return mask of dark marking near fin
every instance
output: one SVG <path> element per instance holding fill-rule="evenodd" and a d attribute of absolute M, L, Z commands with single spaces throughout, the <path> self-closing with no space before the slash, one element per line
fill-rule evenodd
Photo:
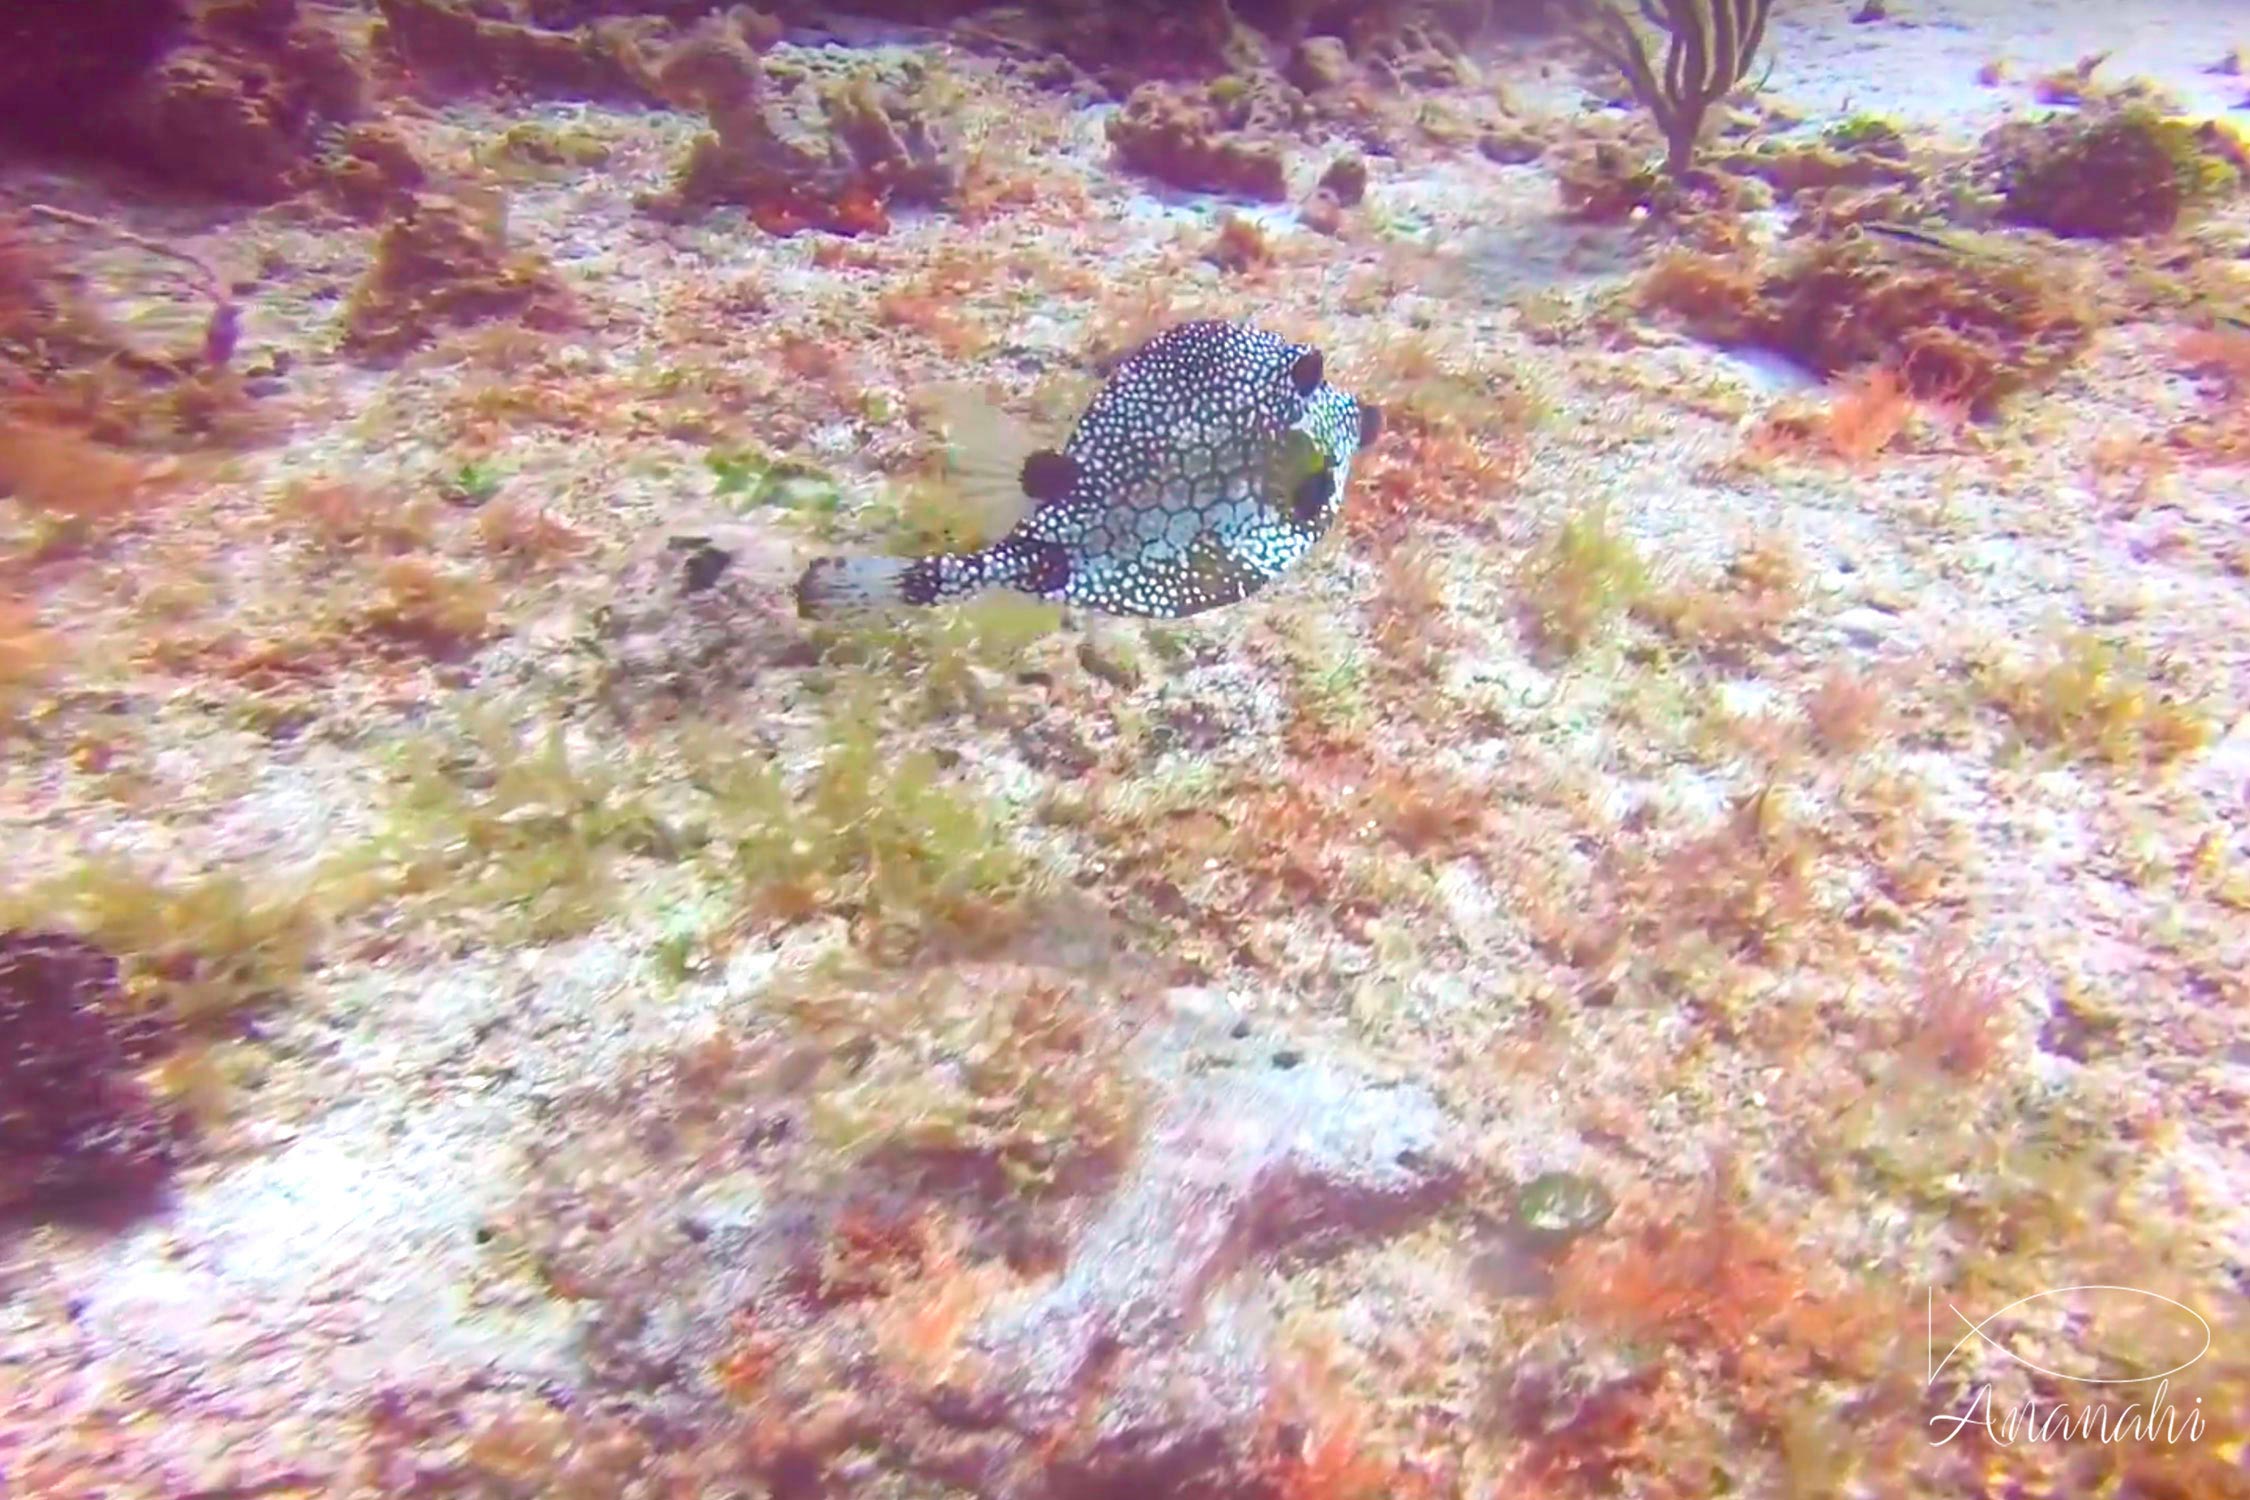
<path fill-rule="evenodd" d="M 700 592 L 709 588 L 722 576 L 733 560 L 731 552 L 699 540 L 683 561 L 683 591 L 690 593 Z"/>
<path fill-rule="evenodd" d="M 1294 517 L 1302 526 L 1315 523 L 1334 493 L 1334 473 L 1326 466 L 1306 475 L 1296 486 L 1292 499 Z"/>
<path fill-rule="evenodd" d="M 1025 460 L 1020 473 L 1020 483 L 1026 495 L 1043 503 L 1059 499 L 1070 493 L 1078 481 L 1079 469 L 1075 460 L 1058 451 L 1043 449 L 1032 453 Z"/>
<path fill-rule="evenodd" d="M 1295 360 L 1290 369 L 1290 374 L 1293 386 L 1300 395 L 1309 396 L 1320 387 L 1324 379 L 1324 359 L 1319 349 L 1308 349 Z"/>
<path fill-rule="evenodd" d="M 1362 402 L 1359 406 L 1359 445 L 1363 447 L 1371 445 L 1377 440 L 1383 430 L 1383 412 L 1377 404 Z"/>

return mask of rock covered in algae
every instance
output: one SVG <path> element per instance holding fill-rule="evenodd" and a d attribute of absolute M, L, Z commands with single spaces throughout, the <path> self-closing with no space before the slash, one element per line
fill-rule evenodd
<path fill-rule="evenodd" d="M 194 8 L 146 0 L 21 0 L 0 16 L 0 132 L 36 146 L 96 156 L 207 191 L 253 200 L 276 200 L 298 187 L 315 156 L 320 129 L 358 116 L 366 93 L 362 66 L 345 31 L 330 14 L 287 0 L 210 0 Z"/>
<path fill-rule="evenodd" d="M 1311 118 L 1305 95 L 1292 85 L 1269 76 L 1252 77 L 1230 74 L 1201 87 L 1151 81 L 1137 88 L 1105 127 L 1121 166 L 1175 188 L 1273 201 L 1285 199 L 1288 189 L 1284 144 Z"/>
<path fill-rule="evenodd" d="M 888 205 L 899 203 L 942 206 L 952 201 L 960 175 L 957 149 L 947 126 L 940 82 L 923 60 L 904 53 L 875 52 L 851 59 L 830 49 L 777 47 L 760 54 L 760 37 L 732 21 L 708 23 L 667 58 L 659 73 L 668 98 L 706 113 L 713 128 L 693 144 L 670 189 L 645 205 L 659 214 L 676 215 L 719 204 L 740 204 L 760 227 L 780 235 L 813 228 L 842 233 L 879 232 L 888 227 Z"/>
<path fill-rule="evenodd" d="M 1754 344 L 1783 351 L 1826 376 L 1880 362 L 1895 368 L 1909 393 L 1919 398 L 1956 401 L 1982 415 L 2010 393 L 2049 381 L 2083 352 L 2093 338 L 2093 309 L 2067 280 L 2033 259 L 1995 250 L 1936 254 L 1894 250 L 1875 236 L 1821 238 L 1767 265 L 1742 257 L 1673 252 L 1650 270 L 1639 293 L 1644 303 L 1674 311 L 1698 335 L 1723 344 Z"/>
<path fill-rule="evenodd" d="M 1133 1168 L 1069 1253 L 1061 1278 L 1040 1298 L 972 1335 L 971 1343 L 1006 1377 L 995 1384 L 1013 1423 L 1030 1432 L 1062 1425 L 1113 1362 L 1118 1381 L 1086 1462 L 1102 1469 L 1104 1482 L 1127 1483 L 1149 1455 L 1134 1452 L 1157 1427 L 1169 1432 L 1159 1450 L 1196 1449 L 1240 1431 L 1262 1397 L 1262 1361 L 1252 1310 L 1213 1295 L 1243 1266 L 1330 1253 L 1396 1233 L 1440 1209 L 1462 1191 L 1467 1175 L 1451 1125 L 1426 1092 L 1409 1085 L 1390 1085 L 1339 1061 L 1256 1037 L 1198 1040 L 1184 1028 L 1169 1039 L 1155 1074 L 1170 1094 L 1143 1139 Z M 1199 1389 L 1197 1409 L 1179 1410 L 1178 1389 Z"/>
<path fill-rule="evenodd" d="M 2168 117 L 2145 105 L 2132 105 L 2088 118 L 2013 124 L 1996 131 L 1989 146 L 2001 155 L 2006 179 L 2005 213 L 2010 219 L 2072 237 L 2106 238 L 2163 233 L 2172 230 L 2191 207 L 2239 189 L 2250 160 L 2242 141 L 2221 124 Z"/>
<path fill-rule="evenodd" d="M 871 1444 L 895 1479 L 1004 1500 L 1071 1494 L 1262 1494 L 1271 1417 L 1288 1375 L 1275 1289 L 1312 1260 L 1370 1252 L 1458 1202 L 1472 1174 L 1463 1133 L 1421 1085 L 1382 1078 L 1356 1059 L 1227 1024 L 1225 1002 L 1203 991 L 1175 992 L 1171 1020 L 1126 1044 L 1138 1127 L 1120 1166 L 1029 1205 L 991 1197 L 938 1158 L 866 1158 L 839 1181 L 809 1146 L 826 1112 L 792 1096 L 824 1071 L 819 1054 L 793 1044 L 720 1051 L 712 1074 L 742 1102 L 718 1118 L 729 1175 L 717 1182 L 699 1172 L 653 1194 L 644 1218 L 610 1224 L 571 1265 L 602 1311 L 586 1345 L 605 1382 L 678 1371 L 680 1408 L 731 1411 L 749 1390 L 772 1417 L 745 1478 L 843 1490 L 854 1449 Z M 566 1199 L 542 1199 L 542 1223 L 578 1213 Z M 676 1228 L 682 1186 L 692 1190 L 691 1229 Z M 664 1164 L 632 1169 L 634 1182 L 661 1182 Z M 976 980 L 1006 991 L 1008 980 L 985 965 Z M 903 1110 L 895 1128 L 914 1130 L 920 1116 Z"/>
<path fill-rule="evenodd" d="M 1265 51 L 1258 32 L 1241 15 L 1246 8 L 1229 0 L 1044 0 L 1038 4 L 995 3 L 991 0 L 859 0 L 843 8 L 816 0 L 770 0 L 766 7 L 791 24 L 818 28 L 835 20 L 838 10 L 948 30 L 957 42 L 1062 66 L 1038 69 L 1038 75 L 1062 81 L 1084 74 L 1119 98 L 1140 82 L 1154 78 L 1207 78 L 1234 68 L 1257 66 Z M 1269 6 L 1275 31 L 1285 28 L 1295 3 Z"/>
<path fill-rule="evenodd" d="M 1362 75 L 1403 89 L 1474 83 L 1477 71 L 1464 54 L 1469 39 L 1505 20 L 1512 0 L 1379 0 L 1345 6 L 1318 0 L 1058 0 L 1049 4 L 964 6 L 953 0 L 921 4 L 890 0 L 883 11 L 937 27 L 972 12 L 955 34 L 970 45 L 996 40 L 1018 55 L 1043 53 L 1060 58 L 1120 98 L 1148 81 L 1207 81 L 1228 75 L 1271 76 L 1277 56 L 1290 82 L 1309 91 L 1339 89 Z M 784 4 L 783 13 L 795 19 L 816 6 Z M 1533 8 L 1526 0 L 1513 0 L 1515 11 Z"/>
<path fill-rule="evenodd" d="M 345 312 L 345 348 L 364 357 L 395 355 L 429 340 L 440 328 L 511 316 L 535 328 L 558 329 L 576 322 L 570 298 L 547 264 L 536 255 L 509 251 L 498 228 L 456 199 L 434 194 L 411 196 L 382 228 L 372 266 L 354 292 Z"/>
<path fill-rule="evenodd" d="M 0 9 L 0 135 L 38 145 L 65 145 L 83 132 L 88 119 L 105 112 L 136 85 L 186 30 L 188 18 L 183 0 L 12 0 Z"/>
<path fill-rule="evenodd" d="M 414 193 L 428 183 L 429 171 L 397 125 L 388 120 L 372 120 L 354 126 L 343 135 L 326 170 L 326 186 L 348 213 L 363 221 L 374 222 L 409 203 Z"/>
<path fill-rule="evenodd" d="M 659 17 L 586 17 L 586 24 L 563 24 L 579 17 L 539 6 L 539 21 L 524 21 L 458 0 L 377 0 L 380 45 L 422 79 L 465 85 L 501 85 L 531 93 L 639 103 L 655 102 L 643 49 L 660 41 L 668 29 Z"/>
<path fill-rule="evenodd" d="M 205 182 L 226 193 L 253 198 L 274 198 L 286 193 L 293 170 L 304 157 L 300 138 L 305 119 L 286 92 L 270 89 L 263 75 L 225 53 L 201 47 L 178 50 L 163 60 L 129 110 L 153 164 Z"/>
<path fill-rule="evenodd" d="M 154 1017 L 136 1017 L 120 986 L 117 959 L 96 945 L 68 933 L 17 929 L 0 934 L 0 1215 L 91 1207 L 100 1199 L 131 1201 L 159 1187 L 177 1164 L 183 1124 L 135 1075 L 169 1047 L 168 1029 Z"/>

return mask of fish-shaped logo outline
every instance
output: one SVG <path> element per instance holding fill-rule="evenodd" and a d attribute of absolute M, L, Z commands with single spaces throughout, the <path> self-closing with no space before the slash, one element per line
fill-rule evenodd
<path fill-rule="evenodd" d="M 1947 1306 L 1968 1330 L 1941 1359 L 1928 1366 L 1926 1384 L 1932 1385 L 1953 1359 L 1972 1339 L 1982 1341 L 2013 1362 L 2051 1378 L 2089 1385 L 2129 1385 L 2164 1380 L 2196 1364 L 2213 1346 L 2210 1325 L 2199 1313 L 2178 1300 L 2148 1290 L 2113 1284 L 2080 1284 L 2037 1291 L 2010 1303 L 1979 1321 L 1973 1321 L 1949 1301 Z M 1984 1332 L 1992 1323 L 2016 1309 L 2038 1300 L 2079 1292 L 2122 1292 L 2168 1304 L 2194 1319 L 2203 1332 L 2203 1345 L 2192 1355 L 2167 1370 L 2145 1375 L 2125 1377 L 2078 1375 L 2048 1368 L 2031 1360 Z M 1926 1357 L 1934 1352 L 1934 1289 L 1926 1289 Z"/>

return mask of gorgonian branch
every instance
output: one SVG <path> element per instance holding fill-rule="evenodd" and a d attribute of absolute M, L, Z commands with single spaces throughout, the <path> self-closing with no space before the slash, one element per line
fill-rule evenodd
<path fill-rule="evenodd" d="M 1772 0 L 1637 0 L 1641 16 L 1669 38 L 1660 77 L 1643 33 L 1614 0 L 1587 0 L 1589 24 L 1583 32 L 1589 44 L 1622 73 L 1637 98 L 1650 112 L 1668 142 L 1667 171 L 1676 179 L 1688 169 L 1707 110 L 1739 83 L 1762 42 Z"/>

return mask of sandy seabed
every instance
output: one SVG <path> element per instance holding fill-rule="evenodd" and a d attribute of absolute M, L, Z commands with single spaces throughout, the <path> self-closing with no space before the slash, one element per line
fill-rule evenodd
<path fill-rule="evenodd" d="M 93 211 L 257 276 L 244 348 L 288 361 L 285 433 L 220 460 L 180 459 L 160 501 L 61 561 L 9 568 L 60 650 L 49 695 L 0 768 L 0 863 L 23 888 L 101 855 L 176 882 L 233 870 L 275 894 L 340 888 L 339 857 L 377 850 L 285 997 L 175 1071 L 199 1144 L 162 1209 L 122 1225 L 35 1224 L 0 1243 L 0 1491 L 43 1496 L 1195 1493 L 1378 1494 L 1685 1494 L 2244 1493 L 2250 1393 L 2238 1308 L 2250 1237 L 2250 988 L 2250 513 L 2242 461 L 2173 440 L 2220 401 L 2165 321 L 2113 321 L 2062 376 L 1983 423 L 1917 410 L 1868 455 L 1768 440 L 1839 395 L 1754 351 L 1720 351 L 1615 300 L 1654 253 L 1631 227 L 1562 224 L 1548 168 L 1426 152 L 1375 162 L 1367 206 L 1330 237 L 1262 208 L 1271 258 L 1234 273 L 1204 255 L 1222 205 L 1153 190 L 1110 164 L 1100 114 L 961 56 L 963 129 L 1037 169 L 1040 193 L 979 220 L 904 214 L 884 238 L 767 237 L 730 212 L 674 225 L 645 214 L 698 122 L 618 108 L 450 103 L 410 122 L 431 160 L 459 165 L 522 119 L 600 140 L 600 164 L 510 184 L 507 241 L 546 259 L 583 314 L 570 333 L 468 328 L 386 367 L 344 357 L 332 329 L 375 231 L 283 209 L 225 218 L 50 166 L 9 165 L 7 193 Z M 878 536 L 934 447 L 921 399 L 963 378 L 1063 412 L 1086 351 L 1186 312 L 1249 317 L 1321 343 L 1346 389 L 1478 405 L 1443 473 L 1411 427 L 1363 457 L 1353 483 L 1390 506 L 1244 606 L 1165 625 L 970 617 L 838 642 L 794 620 L 786 587 L 807 556 Z M 1775 18 L 1764 94 L 1823 124 L 1872 111 L 1935 143 L 2032 111 L 2030 79 L 2108 49 L 2100 76 L 2153 78 L 2193 113 L 2233 111 L 2250 82 L 2209 68 L 2250 34 L 2239 6 L 1922 1 L 1875 25 L 1808 3 Z M 2210 1350 L 2168 1384 L 2206 1428 L 2193 1442 L 1931 1446 L 1930 1413 L 2096 1390 L 2026 1371 L 2152 1370 L 2182 1335 L 2175 1305 L 2208 1322 Z M 400 589 L 392 547 L 483 578 L 490 624 L 453 653 L 303 644 L 351 589 Z M 803 815 L 760 860 L 837 847 L 749 910 L 645 827 L 747 841 L 758 792 L 697 801 L 729 768 L 770 766 Z M 1648 577 L 1565 652 L 1526 613 L 1556 572 L 1557 538 L 1590 515 Z M 2019 1314 L 1929 1382 L 1924 1323 L 2084 1283 L 2149 1293 Z M 1481 57 L 1532 118 L 1589 109 L 1560 43 L 1527 39 Z M 1566 1247 L 1523 1231 L 1521 1186 L 1552 1173 L 1602 1185 L 1615 1213 Z M 2074 669 L 2114 723 L 2086 744 L 2038 732 L 2026 703 Z M 992 930 L 969 957 L 904 936 L 897 964 L 866 956 L 916 900 Z M 679 537 L 722 543 L 733 563 L 715 591 L 677 590 Z M 2140 738 L 2154 704 L 2192 704 L 2192 748 L 2158 756 Z M 2242 267 L 2239 202 L 2192 243 Z"/>

